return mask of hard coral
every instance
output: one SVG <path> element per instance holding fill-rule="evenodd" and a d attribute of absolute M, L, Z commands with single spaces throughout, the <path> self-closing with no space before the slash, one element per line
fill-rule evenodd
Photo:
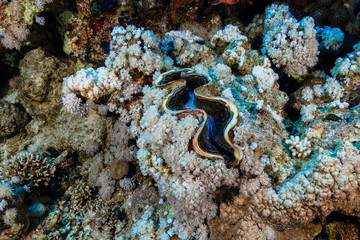
<path fill-rule="evenodd" d="M 70 197 L 70 201 L 76 206 L 78 207 L 83 206 L 92 198 L 92 193 L 91 188 L 82 181 L 80 180 L 76 180 L 75 182 L 75 186 L 71 186 L 67 191 L 68 194 L 69 192 Z"/>
<path fill-rule="evenodd" d="M 291 152 L 292 156 L 295 156 L 304 158 L 311 154 L 311 148 L 310 150 L 311 144 L 310 142 L 306 137 L 300 140 L 299 136 L 291 136 L 290 139 L 288 139 L 284 142 L 289 145 L 289 149 Z"/>
<path fill-rule="evenodd" d="M 4 160 L 0 166 L 0 171 L 2 179 L 10 178 L 15 176 L 19 177 L 22 183 L 31 186 L 48 185 L 50 180 L 54 176 L 56 168 L 54 158 L 50 158 L 45 156 L 45 154 L 41 153 L 35 155 L 27 152 L 22 152 L 17 155 L 13 156 L 10 159 Z"/>

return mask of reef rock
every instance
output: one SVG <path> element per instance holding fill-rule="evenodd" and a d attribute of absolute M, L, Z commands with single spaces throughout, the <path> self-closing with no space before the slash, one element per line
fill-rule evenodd
<path fill-rule="evenodd" d="M 26 125 L 29 120 L 29 116 L 20 106 L 4 101 L 0 101 L 0 137 L 6 137 L 10 136 L 14 134 L 20 129 Z"/>

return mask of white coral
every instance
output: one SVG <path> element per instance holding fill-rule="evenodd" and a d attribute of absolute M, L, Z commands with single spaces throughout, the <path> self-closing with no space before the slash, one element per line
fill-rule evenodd
<path fill-rule="evenodd" d="M 4 211 L 6 207 L 8 204 L 6 200 L 4 199 L 3 198 L 0 202 L 0 211 Z"/>
<path fill-rule="evenodd" d="M 78 92 L 84 97 L 88 98 L 93 101 L 107 94 L 111 91 L 115 89 L 119 81 L 114 71 L 104 67 L 101 67 L 96 70 L 92 68 L 84 69 L 79 70 L 77 73 L 68 77 L 64 78 L 63 87 L 63 93 L 68 93 L 69 91 Z"/>
<path fill-rule="evenodd" d="M 144 31 L 143 28 L 137 28 L 130 24 L 126 29 L 121 26 L 119 27 L 114 27 L 112 32 L 111 50 L 104 64 L 110 69 L 114 69 L 117 73 L 123 71 L 123 69 L 136 70 L 147 75 L 153 74 L 156 71 L 162 70 L 164 66 L 164 58 L 156 52 L 160 52 L 158 45 L 158 41 L 155 35 L 150 31 Z M 142 41 L 145 45 L 142 46 Z"/>
<path fill-rule="evenodd" d="M 246 36 L 242 35 L 240 30 L 237 28 L 239 27 L 229 24 L 223 30 L 219 30 L 212 38 L 210 42 L 212 47 L 218 47 L 216 46 L 224 47 L 233 41 L 240 41 L 238 42 L 246 41 L 248 40 Z"/>
<path fill-rule="evenodd" d="M 311 17 L 305 17 L 299 22 L 290 14 L 288 6 L 273 4 L 266 9 L 266 16 L 264 28 L 264 48 L 261 50 L 269 56 L 274 64 L 278 67 L 283 66 L 286 73 L 292 76 L 299 76 L 307 73 L 308 69 L 316 65 L 318 58 L 318 43 L 316 40 L 316 33 L 314 21 Z"/>
<path fill-rule="evenodd" d="M 317 36 L 319 40 L 320 44 L 320 47 L 329 50 L 329 49 L 334 50 L 338 50 L 341 46 L 343 43 L 344 38 L 344 34 L 341 30 L 340 28 L 332 28 L 328 26 L 324 26 L 324 28 L 316 27 L 317 32 Z"/>
<path fill-rule="evenodd" d="M 68 112 L 77 114 L 81 114 L 85 112 L 87 109 L 87 108 L 86 104 L 83 104 L 80 98 L 77 97 L 75 93 L 68 93 L 70 94 L 65 94 L 62 98 L 62 102 Z"/>
<path fill-rule="evenodd" d="M 277 80 L 278 80 L 279 76 L 271 69 L 271 65 L 270 60 L 266 57 L 262 66 L 257 65 L 252 68 L 252 75 L 255 77 L 259 84 L 259 87 L 264 90 L 272 88 Z"/>
<path fill-rule="evenodd" d="M 230 67 L 224 64 L 220 63 L 218 63 L 215 68 L 213 73 L 218 81 L 220 85 L 228 84 L 234 81 L 235 79 L 235 77 L 232 73 L 232 71 Z"/>
<path fill-rule="evenodd" d="M 344 90 L 344 89 L 337 80 L 337 79 L 330 77 L 327 76 L 326 81 L 323 88 L 324 92 L 325 93 L 333 100 L 339 100 L 342 96 L 343 98 Z"/>
<path fill-rule="evenodd" d="M 284 142 L 289 145 L 289 149 L 291 152 L 292 156 L 296 156 L 299 157 L 304 158 L 311 154 L 311 143 L 306 137 L 302 139 L 299 138 L 299 136 L 291 136 L 290 139 L 288 139 Z"/>
<path fill-rule="evenodd" d="M 302 116 L 301 120 L 304 122 L 310 122 L 314 120 L 315 118 L 314 114 L 317 109 L 318 106 L 314 104 L 308 104 L 310 105 L 305 105 L 301 108 L 300 113 Z"/>
<path fill-rule="evenodd" d="M 129 191 L 133 190 L 136 186 L 136 184 L 135 179 L 131 178 L 124 178 L 119 181 L 119 183 L 120 187 L 124 189 L 125 191 Z"/>

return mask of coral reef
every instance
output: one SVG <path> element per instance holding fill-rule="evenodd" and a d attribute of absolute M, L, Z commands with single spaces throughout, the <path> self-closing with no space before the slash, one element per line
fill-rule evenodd
<path fill-rule="evenodd" d="M 231 186 L 236 184 L 235 180 L 239 172 L 235 169 L 228 169 L 223 161 L 212 162 L 211 160 L 201 158 L 192 151 L 188 151 L 188 143 L 195 131 L 198 121 L 196 118 L 190 115 L 180 119 L 168 113 L 160 115 L 159 108 L 160 106 L 153 103 L 149 108 L 145 110 L 143 118 L 140 121 L 141 132 L 137 144 L 140 148 L 137 154 L 141 171 L 145 176 L 150 175 L 154 177 L 157 182 L 160 192 L 165 195 L 175 211 L 174 228 L 180 238 L 186 239 L 192 236 L 196 238 L 204 238 L 208 233 L 207 227 L 203 223 L 204 219 L 215 217 L 217 207 L 212 200 L 216 188 L 222 185 L 227 185 Z M 150 91 L 146 94 L 155 94 L 157 91 Z M 196 207 L 200 205 L 204 207 L 200 209 Z M 153 130 L 158 128 L 158 132 Z M 186 221 L 191 218 L 191 222 Z"/>
<path fill-rule="evenodd" d="M 114 72 L 109 69 L 104 67 L 101 67 L 95 70 L 91 68 L 85 70 L 83 69 L 77 72 L 76 74 L 64 79 L 64 86 L 63 91 L 64 93 L 70 90 L 73 91 L 79 91 L 81 96 L 88 98 L 93 101 L 107 94 L 111 91 L 115 89 L 117 84 L 117 77 Z M 66 102 L 70 100 L 66 93 L 64 103 L 68 104 L 65 106 L 74 105 Z"/>
<path fill-rule="evenodd" d="M 355 20 L 360 3 L 351 0 L 291 1 L 270 1 L 261 5 L 258 1 L 235 1 L 217 5 L 215 1 L 126 1 L 77 0 L 72 2 L 41 0 L 0 0 L 0 52 L 5 54 L 0 60 L 1 81 L 0 122 L 0 239 L 185 239 L 356 239 L 359 234 L 360 200 L 360 109 L 359 104 L 360 40 Z M 235 9 L 244 14 L 240 16 L 231 14 Z"/>
<path fill-rule="evenodd" d="M 1 181 L 0 186 L 0 200 L 0 209 L 2 213 L 1 225 L 0 229 L 1 237 L 6 239 L 12 237 L 18 238 L 25 233 L 29 226 L 29 212 L 26 205 L 26 198 L 28 194 L 27 190 L 29 190 L 28 188 L 24 188 L 20 183 L 19 185 L 19 180 L 17 177 L 13 177 L 13 178 Z"/>
<path fill-rule="evenodd" d="M 292 156 L 295 156 L 304 158 L 311 154 L 311 144 L 309 140 L 307 138 L 303 139 L 300 140 L 299 136 L 291 136 L 290 139 L 288 139 L 284 142 L 289 145 L 289 149 L 291 152 Z"/>

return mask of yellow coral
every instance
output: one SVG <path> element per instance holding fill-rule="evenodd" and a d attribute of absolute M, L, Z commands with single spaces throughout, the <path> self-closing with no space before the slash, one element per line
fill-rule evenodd
<path fill-rule="evenodd" d="M 23 16 L 24 20 L 27 24 L 32 25 L 34 20 L 34 16 L 38 14 L 40 11 L 40 9 L 35 5 L 33 1 L 29 0 L 27 0 L 21 3 L 23 6 L 25 10 L 24 9 L 24 14 Z"/>

